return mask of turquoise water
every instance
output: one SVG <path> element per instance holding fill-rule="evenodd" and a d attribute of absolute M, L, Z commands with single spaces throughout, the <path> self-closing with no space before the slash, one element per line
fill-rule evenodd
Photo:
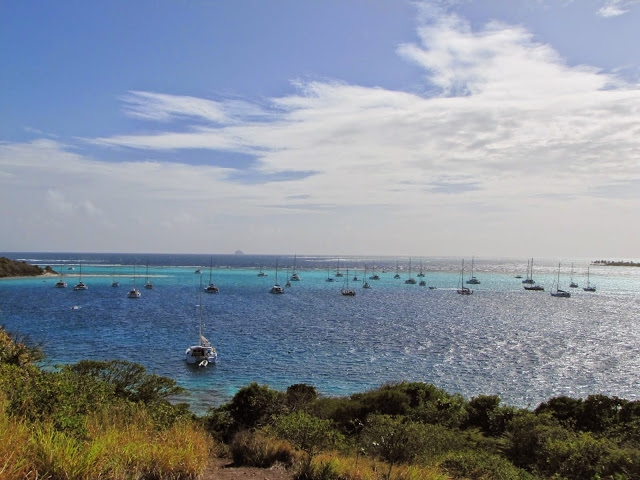
<path fill-rule="evenodd" d="M 293 283 L 283 296 L 267 293 L 274 281 L 276 257 L 244 255 L 215 255 L 212 276 L 221 293 L 202 295 L 205 334 L 218 349 L 219 364 L 205 370 L 188 367 L 182 358 L 186 347 L 197 340 L 200 275 L 193 273 L 201 267 L 204 284 L 209 283 L 209 255 L 168 255 L 4 253 L 7 257 L 50 266 L 64 274 L 69 288 L 54 289 L 57 277 L 0 280 L 0 324 L 42 345 L 50 363 L 66 363 L 86 359 L 126 359 L 143 364 L 149 371 L 172 378 L 189 390 L 195 412 L 229 400 L 239 388 L 253 381 L 283 390 L 292 383 L 312 383 L 323 395 L 345 395 L 401 380 L 424 381 L 469 398 L 479 394 L 498 394 L 506 404 L 531 407 L 555 395 L 582 397 L 595 392 L 639 400 L 640 346 L 640 268 L 590 266 L 590 283 L 597 285 L 597 293 L 584 293 L 587 261 L 576 259 L 573 279 L 580 284 L 569 299 L 550 297 L 549 292 L 557 273 L 557 260 L 535 259 L 534 279 L 545 286 L 546 292 L 526 292 L 516 274 L 526 274 L 527 259 L 476 259 L 474 274 L 481 282 L 470 297 L 455 294 L 460 275 L 460 258 L 422 258 L 425 281 L 436 289 L 407 284 L 409 258 L 399 259 L 401 280 L 394 279 L 397 258 L 340 258 L 340 268 L 358 294 L 354 298 L 340 295 L 344 277 L 326 283 L 327 275 L 335 276 L 337 257 L 297 256 L 296 263 L 302 281 Z M 367 290 L 352 280 L 355 268 L 361 280 L 365 263 L 382 277 Z M 286 282 L 286 268 L 294 263 L 292 257 L 278 257 L 280 284 Z M 141 299 L 125 298 L 134 278 L 134 266 Z M 561 285 L 568 290 L 570 261 L 562 264 Z M 78 280 L 80 262 L 87 291 L 72 291 Z M 147 261 L 153 290 L 144 289 Z M 415 278 L 421 261 L 412 259 Z M 120 281 L 120 288 L 110 287 L 114 278 Z M 269 276 L 257 277 L 261 267 Z"/>

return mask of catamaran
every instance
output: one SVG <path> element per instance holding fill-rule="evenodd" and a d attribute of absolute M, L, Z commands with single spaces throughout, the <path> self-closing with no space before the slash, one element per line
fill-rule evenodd
<path fill-rule="evenodd" d="M 217 363 L 217 351 L 203 335 L 202 304 L 202 277 L 200 277 L 199 300 L 198 310 L 199 312 L 199 344 L 188 347 L 185 352 L 185 359 L 188 364 L 195 365 L 199 367 L 205 367 L 211 363 Z"/>
<path fill-rule="evenodd" d="M 209 280 L 209 284 L 205 287 L 204 291 L 207 293 L 217 293 L 219 292 L 219 288 L 212 282 L 212 258 L 210 258 L 210 265 Z"/>

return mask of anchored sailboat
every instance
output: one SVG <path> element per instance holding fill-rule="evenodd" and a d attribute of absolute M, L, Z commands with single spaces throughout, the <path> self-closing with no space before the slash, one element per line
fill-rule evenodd
<path fill-rule="evenodd" d="M 571 294 L 567 291 L 559 289 L 559 283 L 560 267 L 560 263 L 558 263 L 558 268 L 557 277 L 555 285 L 555 290 L 552 290 L 551 295 L 555 297 L 569 298 Z"/>
<path fill-rule="evenodd" d="M 473 290 L 469 289 L 468 287 L 464 286 L 464 258 L 462 261 L 461 271 L 460 275 L 459 286 L 457 290 L 457 293 L 463 295 L 469 295 L 473 293 Z"/>
<path fill-rule="evenodd" d="M 82 263 L 80 263 L 79 268 L 79 282 L 74 286 L 73 290 L 76 291 L 84 290 L 88 290 L 88 286 L 82 281 Z"/>
<path fill-rule="evenodd" d="M 219 288 L 212 282 L 212 258 L 210 258 L 210 265 L 209 280 L 209 284 L 205 287 L 204 291 L 207 293 L 217 293 L 219 292 Z"/>
<path fill-rule="evenodd" d="M 341 290 L 341 294 L 344 296 L 355 296 L 356 294 L 355 290 L 349 288 L 349 272 L 347 268 L 347 271 L 345 279 L 345 287 Z"/>
<path fill-rule="evenodd" d="M 587 269 L 587 286 L 582 288 L 584 289 L 583 290 L 587 292 L 596 292 L 596 288 L 594 285 L 590 285 L 589 276 L 589 266 Z"/>
<path fill-rule="evenodd" d="M 284 294 L 285 292 L 284 288 L 280 285 L 278 283 L 278 260 L 276 260 L 275 277 L 275 281 L 274 285 L 270 288 L 270 293 L 275 294 Z"/>
<path fill-rule="evenodd" d="M 202 276 L 200 276 L 199 301 L 198 309 L 199 325 L 199 344 L 188 347 L 185 352 L 185 359 L 188 364 L 195 365 L 201 367 L 205 367 L 210 363 L 216 363 L 217 359 L 217 351 L 203 335 L 202 304 Z"/>
<path fill-rule="evenodd" d="M 468 284 L 480 284 L 480 281 L 473 275 L 474 267 L 474 257 L 472 257 L 471 272 L 471 274 L 470 278 L 465 282 Z"/>

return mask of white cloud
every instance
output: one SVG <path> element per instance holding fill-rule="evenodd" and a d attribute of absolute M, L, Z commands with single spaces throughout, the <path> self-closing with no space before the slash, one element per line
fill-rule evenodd
<path fill-rule="evenodd" d="M 640 183 L 640 109 L 640 86 L 622 84 L 617 78 L 587 66 L 569 67 L 551 46 L 536 42 L 525 28 L 493 23 L 476 32 L 461 18 L 448 15 L 419 28 L 420 43 L 400 46 L 399 54 L 425 70 L 424 92 L 405 92 L 333 82 L 296 83 L 297 92 L 256 106 L 242 101 L 217 101 L 149 92 L 132 92 L 126 101 L 126 112 L 142 119 L 162 122 L 162 131 L 138 135 L 134 133 L 90 140 L 94 144 L 136 149 L 145 154 L 146 161 L 116 163 L 81 157 L 62 145 L 48 141 L 0 147 L 0 182 L 5 193 L 37 209 L 39 186 L 66 192 L 57 203 L 85 204 L 85 213 L 102 212 L 75 222 L 72 229 L 82 231 L 88 221 L 104 234 L 102 240 L 113 242 L 104 225 L 112 221 L 120 237 L 115 250 L 145 249 L 133 232 L 145 232 L 167 251 L 205 251 L 216 236 L 215 251 L 258 251 L 276 253 L 292 249 L 318 253 L 414 253 L 460 254 L 473 230 L 473 251 L 486 254 L 557 255 L 559 230 L 568 252 L 575 248 L 575 238 L 590 238 L 584 247 L 604 256 L 605 248 L 630 249 L 639 233 L 635 220 L 640 199 L 627 193 Z M 155 151 L 181 150 L 187 158 L 191 148 L 256 155 L 257 163 L 242 178 L 255 177 L 252 182 L 239 182 L 235 169 L 153 161 Z M 174 119 L 193 122 L 186 130 L 174 131 L 167 124 Z M 608 231 L 600 231 L 597 218 L 608 217 Z M 259 180 L 290 176 L 295 179 L 279 182 Z M 3 178 L 18 177 L 20 186 Z M 545 252 L 524 252 L 532 247 Z"/>
<path fill-rule="evenodd" d="M 602 7 L 598 10 L 597 14 L 605 18 L 616 17 L 628 13 L 631 7 L 635 4 L 640 3 L 638 0 L 605 0 Z"/>

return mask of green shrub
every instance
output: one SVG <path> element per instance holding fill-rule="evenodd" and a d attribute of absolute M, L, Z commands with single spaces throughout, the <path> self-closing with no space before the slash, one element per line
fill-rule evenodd
<path fill-rule="evenodd" d="M 286 406 L 284 401 L 285 395 L 281 392 L 271 389 L 265 385 L 261 386 L 254 382 L 248 386 L 241 388 L 234 396 L 231 402 L 225 407 L 234 422 L 233 431 L 238 431 L 255 428 L 265 425 L 270 422 L 273 417 L 286 412 Z"/>
<path fill-rule="evenodd" d="M 424 454 L 428 432 L 424 424 L 407 421 L 400 417 L 392 417 L 388 415 L 380 415 L 374 414 L 369 416 L 362 433 L 362 444 L 365 445 L 365 450 L 388 463 L 390 467 L 386 478 L 390 478 L 392 467 L 402 463 L 413 463 L 417 457 Z"/>
<path fill-rule="evenodd" d="M 450 454 L 441 462 L 440 467 L 450 474 L 454 479 L 477 480 L 534 480 L 536 477 L 525 471 L 516 467 L 503 457 L 497 455 L 479 451 L 465 451 Z"/>
<path fill-rule="evenodd" d="M 331 421 L 320 419 L 304 412 L 296 412 L 279 417 L 272 427 L 277 436 L 286 440 L 294 446 L 306 454 L 306 465 L 309 466 L 314 455 L 327 448 L 334 447 L 342 440 L 342 436 L 334 429 Z"/>

